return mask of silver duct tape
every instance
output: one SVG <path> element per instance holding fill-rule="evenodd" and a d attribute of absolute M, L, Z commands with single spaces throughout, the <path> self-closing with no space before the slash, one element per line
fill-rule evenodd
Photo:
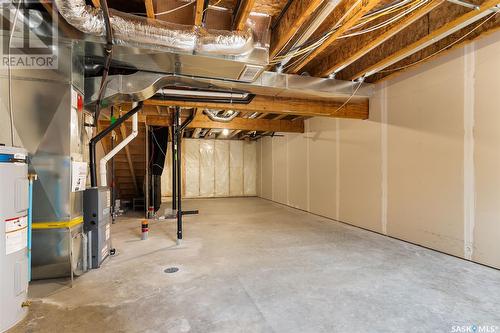
<path fill-rule="evenodd" d="M 245 55 L 253 49 L 253 39 L 251 31 L 240 32 L 220 31 L 215 30 L 207 31 L 194 26 L 187 26 L 167 23 L 120 12 L 115 10 L 110 10 L 110 21 L 113 29 L 115 40 L 118 44 L 139 46 L 144 45 L 156 47 L 165 47 L 170 49 L 186 51 L 195 51 L 199 53 L 209 54 L 239 56 Z M 86 5 L 84 0 L 54 0 L 59 12 L 67 22 L 82 32 L 99 36 L 103 36 L 105 32 L 105 26 L 102 11 L 92 6 Z"/>

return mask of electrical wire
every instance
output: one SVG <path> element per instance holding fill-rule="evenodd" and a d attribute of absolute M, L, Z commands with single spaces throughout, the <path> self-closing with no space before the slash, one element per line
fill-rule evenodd
<path fill-rule="evenodd" d="M 494 17 L 500 12 L 494 12 L 479 24 L 464 35 L 455 41 L 435 52 L 419 60 L 407 65 L 395 68 L 384 70 L 379 71 L 376 73 L 385 73 L 390 72 L 397 71 L 408 68 L 425 61 L 434 56 L 449 48 L 458 43 L 467 37 Z"/>
<path fill-rule="evenodd" d="M 222 0 L 219 0 L 214 3 L 214 4 L 207 6 L 208 7 L 204 9 L 203 12 L 204 14 L 210 7 L 214 7 L 218 5 L 218 4 L 222 2 Z"/>
<path fill-rule="evenodd" d="M 155 134 L 154 135 L 154 130 L 151 130 L 151 133 L 153 138 L 159 149 L 162 154 L 166 157 L 166 155 L 164 151 L 162 150 L 161 146 L 157 140 Z"/>
<path fill-rule="evenodd" d="M 389 14 L 400 12 L 394 16 L 376 25 L 363 30 L 356 31 L 349 34 L 344 34 L 338 38 L 346 38 L 374 31 L 393 23 L 420 7 L 430 0 L 420 0 L 408 2 L 407 0 L 404 0 L 387 7 L 382 11 L 365 15 L 357 25 L 347 30 L 347 32 L 354 30 L 376 19 Z M 276 64 L 281 62 L 286 59 L 288 59 L 309 53 L 318 47 L 334 33 L 338 30 L 341 24 L 337 24 L 336 26 L 325 33 L 315 41 L 307 42 L 290 50 L 287 54 L 280 56 L 274 58 L 271 64 Z"/>
<path fill-rule="evenodd" d="M 408 13 L 417 9 L 421 7 L 429 1 L 421 1 L 410 10 L 400 13 L 383 22 L 382 22 L 371 27 L 363 30 L 354 32 L 349 34 L 345 34 L 341 36 L 338 37 L 340 38 L 347 38 L 355 36 L 366 33 L 372 32 L 393 23 L 407 15 Z"/>
<path fill-rule="evenodd" d="M 284 60 L 289 58 L 296 57 L 305 53 L 309 53 L 310 52 L 318 47 L 337 30 L 338 27 L 333 28 L 318 40 L 309 46 L 305 48 L 298 51 L 288 53 L 282 56 L 277 57 L 270 63 L 278 63 Z M 346 36 L 339 36 L 339 38 L 344 38 L 362 34 L 374 31 L 374 30 L 379 29 L 388 25 L 403 17 L 412 11 L 416 9 L 429 0 L 424 0 L 422 1 L 416 1 L 417 5 L 409 9 L 388 20 L 383 22 L 376 26 L 368 28 L 368 29 L 356 32 Z"/>
<path fill-rule="evenodd" d="M 355 95 L 361 86 L 364 81 L 364 78 L 361 78 L 358 85 L 348 99 L 333 113 L 336 113 L 342 109 L 342 108 L 346 106 Z"/>
<path fill-rule="evenodd" d="M 195 0 L 194 0 L 187 3 L 174 8 L 169 10 L 157 13 L 155 13 L 155 16 L 158 16 L 172 13 L 176 11 L 186 7 L 190 5 L 195 3 L 197 1 Z"/>

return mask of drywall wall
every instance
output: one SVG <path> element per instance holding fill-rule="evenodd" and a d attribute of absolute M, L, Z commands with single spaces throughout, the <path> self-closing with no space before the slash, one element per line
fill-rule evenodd
<path fill-rule="evenodd" d="M 473 164 L 472 191 L 470 198 L 472 205 L 469 227 L 472 243 L 472 260 L 500 267 L 500 138 L 499 126 L 500 122 L 500 109 L 498 99 L 498 90 L 500 86 L 500 37 L 498 33 L 486 37 L 473 44 L 474 70 L 471 74 L 475 79 L 472 83 L 474 88 L 471 102 L 473 109 L 473 120 L 471 126 L 473 130 Z"/>
<path fill-rule="evenodd" d="M 306 134 L 286 134 L 281 137 L 259 139 L 258 157 L 259 193 L 261 197 L 324 216 L 491 266 L 500 268 L 500 142 L 498 103 L 495 98 L 500 82 L 500 33 L 496 33 L 482 39 L 378 84 L 370 101 L 370 119 L 365 121 L 342 119 L 312 118 L 306 121 Z"/>
<path fill-rule="evenodd" d="M 209 197 L 252 196 L 257 195 L 257 143 L 238 140 L 215 140 L 193 139 L 183 139 L 182 146 L 182 163 L 183 181 L 182 188 L 183 196 L 188 198 Z M 161 178 L 162 200 L 166 201 L 171 195 L 172 176 L 171 171 L 171 157 L 165 160 L 164 171 Z M 169 142 L 168 151 L 170 152 L 171 146 Z"/>

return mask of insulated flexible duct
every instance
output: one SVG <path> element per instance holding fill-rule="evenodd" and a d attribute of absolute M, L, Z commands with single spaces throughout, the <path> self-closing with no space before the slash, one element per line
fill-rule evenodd
<path fill-rule="evenodd" d="M 233 120 L 238 114 L 239 112 L 234 111 L 230 110 L 226 112 L 225 113 L 220 110 L 217 110 L 205 109 L 204 112 L 212 121 L 221 122 L 229 122 Z"/>
<path fill-rule="evenodd" d="M 235 56 L 248 54 L 253 48 L 253 38 L 252 31 L 229 31 L 207 30 L 199 27 L 174 24 L 145 18 L 110 9 L 110 19 L 116 44 L 139 46 L 143 45 L 169 48 L 174 50 L 187 51 L 209 54 L 221 54 Z M 68 23 L 84 33 L 102 37 L 105 33 L 105 26 L 102 10 L 86 4 L 84 0 L 55 0 L 55 4 L 59 12 Z"/>

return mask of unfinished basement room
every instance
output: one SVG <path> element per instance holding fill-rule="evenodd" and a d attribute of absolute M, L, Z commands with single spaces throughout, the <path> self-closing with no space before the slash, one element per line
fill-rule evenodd
<path fill-rule="evenodd" d="M 0 333 L 98 333 L 102 332 L 233 333 L 359 333 L 500 333 L 500 101 L 500 0 L 0 0 L 0 263 Z"/>

